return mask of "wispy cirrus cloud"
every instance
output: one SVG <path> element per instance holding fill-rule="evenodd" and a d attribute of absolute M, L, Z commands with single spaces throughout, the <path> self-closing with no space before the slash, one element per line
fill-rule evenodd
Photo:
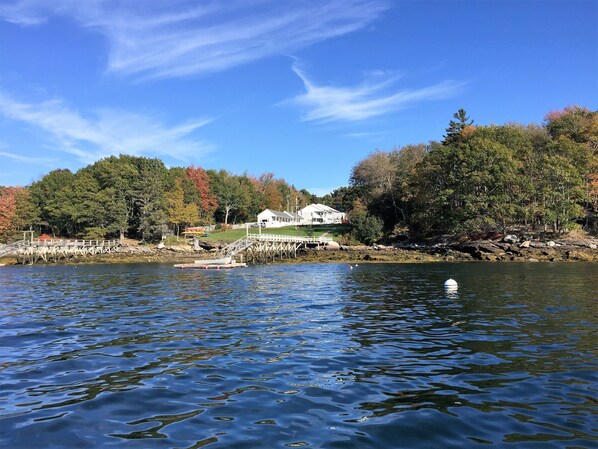
<path fill-rule="evenodd" d="M 83 163 L 90 163 L 109 155 L 128 154 L 142 156 L 166 156 L 181 161 L 194 160 L 212 150 L 213 146 L 192 136 L 195 131 L 209 123 L 211 119 L 203 118 L 169 126 L 158 116 L 151 116 L 111 109 L 100 109 L 84 115 L 70 108 L 61 100 L 51 100 L 38 103 L 27 103 L 17 100 L 0 90 L 0 114 L 12 120 L 33 126 L 52 142 L 52 146 L 57 150 L 74 155 Z M 12 152 L 2 152 L 0 155 L 27 163 L 28 155 L 19 156 Z"/>
<path fill-rule="evenodd" d="M 17 162 L 21 162 L 29 164 L 46 165 L 56 162 L 55 159 L 44 158 L 29 156 L 23 156 L 22 154 L 18 154 L 13 152 L 5 151 L 0 151 L 0 158 L 4 158 L 12 160 Z M 0 148 L 5 146 L 3 144 Z"/>
<path fill-rule="evenodd" d="M 306 92 L 286 101 L 300 107 L 306 111 L 303 116 L 304 121 L 330 122 L 335 121 L 359 121 L 397 111 L 420 101 L 444 99 L 452 97 L 459 91 L 463 84 L 455 81 L 448 81 L 422 88 L 397 90 L 392 88 L 400 77 L 391 73 L 381 72 L 376 72 L 359 85 L 351 87 L 338 87 L 327 85 L 318 85 L 310 79 L 296 61 L 293 65 L 293 70 L 303 82 Z"/>
<path fill-rule="evenodd" d="M 21 25 L 36 25 L 56 16 L 71 18 L 83 26 L 103 34 L 110 44 L 108 71 L 151 78 L 168 78 L 216 72 L 269 56 L 289 53 L 314 43 L 355 31 L 371 23 L 390 7 L 389 0 L 306 0 L 287 2 L 272 0 L 228 0 L 224 1 L 166 0 L 125 1 L 121 0 L 6 0 L 0 7 L 0 18 Z"/>
<path fill-rule="evenodd" d="M 344 137 L 355 139 L 369 138 L 373 138 L 382 136 L 387 135 L 391 132 L 389 131 L 374 131 L 370 132 L 353 132 L 345 134 L 344 133 Z"/>

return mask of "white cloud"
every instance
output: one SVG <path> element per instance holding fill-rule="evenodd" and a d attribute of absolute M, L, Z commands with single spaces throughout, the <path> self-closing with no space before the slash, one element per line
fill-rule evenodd
<path fill-rule="evenodd" d="M 359 86 L 349 87 L 319 86 L 310 80 L 296 62 L 292 69 L 303 81 L 306 92 L 286 101 L 289 103 L 297 105 L 306 110 L 302 120 L 309 121 L 327 122 L 336 121 L 358 121 L 397 111 L 413 103 L 426 100 L 443 99 L 455 96 L 462 84 L 452 81 L 447 81 L 434 85 L 422 88 L 389 91 L 389 87 L 396 83 L 398 76 L 393 75 L 385 76 L 380 71 Z"/>
<path fill-rule="evenodd" d="M 281 2 L 277 0 L 228 0 L 224 1 L 166 0 L 126 1 L 118 0 L 10 0 L 0 5 L 0 18 L 21 25 L 37 25 L 55 16 L 69 17 L 85 27 L 103 34 L 108 40 L 110 47 L 108 71 L 154 78 L 167 78 L 215 72 L 269 56 L 289 53 L 314 43 L 355 31 L 371 23 L 390 6 L 389 0 L 298 0 Z"/>
<path fill-rule="evenodd" d="M 211 145 L 192 137 L 193 132 L 212 121 L 206 118 L 199 119 L 172 126 L 168 126 L 158 117 L 110 109 L 103 109 L 95 111 L 85 117 L 78 112 L 71 109 L 60 100 L 53 100 L 40 103 L 26 103 L 18 101 L 0 90 L 0 114 L 10 119 L 28 124 L 40 130 L 52 140 L 54 147 L 58 150 L 75 155 L 82 163 L 90 163 L 106 156 L 124 154 L 151 156 L 167 156 L 182 161 L 194 159 L 212 150 Z"/>
<path fill-rule="evenodd" d="M 48 165 L 52 163 L 56 162 L 56 160 L 45 158 L 25 156 L 12 152 L 4 151 L 0 151 L 0 158 L 4 158 L 12 160 L 17 162 L 21 162 L 29 164 Z"/>
<path fill-rule="evenodd" d="M 374 131 L 372 132 L 353 132 L 345 134 L 344 133 L 344 137 L 346 137 L 356 139 L 369 138 L 378 137 L 389 134 L 389 131 Z"/>

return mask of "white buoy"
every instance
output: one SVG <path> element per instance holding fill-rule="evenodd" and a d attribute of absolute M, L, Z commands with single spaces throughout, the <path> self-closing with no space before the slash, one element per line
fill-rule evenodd
<path fill-rule="evenodd" d="M 458 283 L 453 279 L 451 278 L 444 282 L 445 289 L 454 290 L 458 289 Z"/>

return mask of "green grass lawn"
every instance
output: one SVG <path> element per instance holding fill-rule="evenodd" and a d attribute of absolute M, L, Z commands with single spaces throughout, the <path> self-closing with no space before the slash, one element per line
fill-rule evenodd
<path fill-rule="evenodd" d="M 289 226 L 277 228 L 262 228 L 262 233 L 267 234 L 271 234 L 295 236 L 311 236 L 318 237 L 324 234 L 328 237 L 332 237 L 335 241 L 341 236 L 351 231 L 351 225 L 347 224 L 335 224 L 331 225 L 299 226 Z M 212 232 L 208 237 L 200 237 L 200 240 L 211 241 L 218 241 L 233 242 L 243 237 L 247 234 L 245 229 L 237 229 L 233 230 L 220 232 Z M 260 231 L 256 228 L 250 228 L 249 231 L 252 234 L 256 234 Z"/>

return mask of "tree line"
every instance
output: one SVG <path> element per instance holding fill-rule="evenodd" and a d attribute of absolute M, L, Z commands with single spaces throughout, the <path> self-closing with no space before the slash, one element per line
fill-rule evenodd
<path fill-rule="evenodd" d="M 384 232 L 389 236 L 473 238 L 516 230 L 528 233 L 554 232 L 559 233 L 581 228 L 598 233 L 598 112 L 573 106 L 547 115 L 542 125 L 523 125 L 514 123 L 503 125 L 477 126 L 461 108 L 450 122 L 442 141 L 402 147 L 387 151 L 375 151 L 352 168 L 349 186 L 338 189 L 324 199 L 332 206 L 348 212 L 352 222 L 362 223 L 368 221 L 361 239 L 370 243 L 382 237 Z"/>
<path fill-rule="evenodd" d="M 378 150 L 356 164 L 350 173 L 349 184 L 320 199 L 268 173 L 256 176 L 232 174 L 225 170 L 206 170 L 195 166 L 167 168 L 161 160 L 123 155 L 100 160 L 73 173 L 65 169 L 54 170 L 27 187 L 0 187 L 0 241 L 7 241 L 19 230 L 32 229 L 66 237 L 94 238 L 132 237 L 154 242 L 170 231 L 178 235 L 184 226 L 234 223 L 254 221 L 257 214 L 266 208 L 292 211 L 313 202 L 321 202 L 347 213 L 352 223 L 354 240 L 369 244 L 384 238 L 475 237 L 518 230 L 529 233 L 553 232 L 560 233 L 579 228 L 598 234 L 598 112 L 573 106 L 547 114 L 542 124 L 476 125 L 462 108 L 455 113 L 441 141 L 407 146 L 386 151 Z"/>
<path fill-rule="evenodd" d="M 14 236 L 16 231 L 30 229 L 60 237 L 95 239 L 128 237 L 154 241 L 171 232 L 178 235 L 184 226 L 205 226 L 218 223 L 225 228 L 232 223 L 255 221 L 257 214 L 266 208 L 292 210 L 296 204 L 303 206 L 314 200 L 314 196 L 305 190 L 298 191 L 295 187 L 269 173 L 258 176 L 232 174 L 225 170 L 206 170 L 195 166 L 167 168 L 160 159 L 122 155 L 100 160 L 73 173 L 66 169 L 53 170 L 41 179 L 26 187 L 0 187 L 0 238 L 5 241 Z"/>

